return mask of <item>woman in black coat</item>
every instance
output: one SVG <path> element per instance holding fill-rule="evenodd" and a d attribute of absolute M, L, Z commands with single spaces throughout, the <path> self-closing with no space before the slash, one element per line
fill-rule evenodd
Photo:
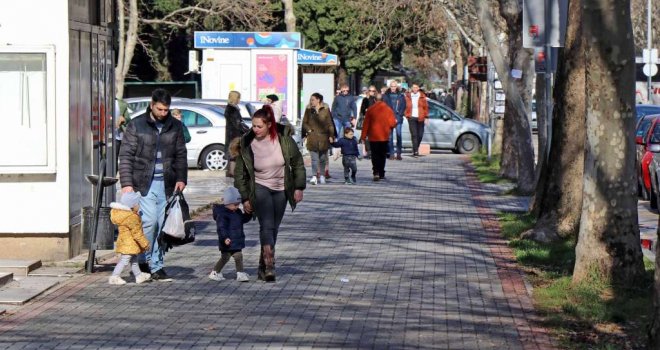
<path fill-rule="evenodd" d="M 226 120 L 226 128 L 225 141 L 227 149 L 232 140 L 238 137 L 242 136 L 242 132 L 241 127 L 242 117 L 238 105 L 240 101 L 240 93 L 236 91 L 230 91 L 228 98 L 228 103 L 225 109 L 224 115 Z"/>

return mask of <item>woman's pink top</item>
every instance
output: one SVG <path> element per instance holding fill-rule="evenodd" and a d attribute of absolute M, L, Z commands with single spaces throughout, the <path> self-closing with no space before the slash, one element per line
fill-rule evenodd
<path fill-rule="evenodd" d="M 255 139 L 251 142 L 251 146 L 254 156 L 255 182 L 268 188 L 273 190 L 280 191 L 284 190 L 284 167 L 285 163 L 278 138 L 273 142 L 268 136 L 262 140 Z"/>

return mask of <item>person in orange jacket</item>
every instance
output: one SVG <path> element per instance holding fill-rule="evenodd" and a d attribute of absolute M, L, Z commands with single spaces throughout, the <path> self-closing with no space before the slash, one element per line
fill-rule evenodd
<path fill-rule="evenodd" d="M 413 157 L 418 157 L 419 146 L 423 138 L 425 124 L 428 124 L 428 115 L 429 111 L 427 98 L 424 92 L 420 91 L 420 88 L 418 84 L 414 83 L 411 88 L 411 92 L 406 93 L 405 97 L 406 101 L 406 109 L 404 115 L 408 120 L 409 127 L 412 141 L 413 151 Z"/>
<path fill-rule="evenodd" d="M 393 111 L 386 103 L 382 101 L 382 95 L 378 94 L 376 98 L 376 103 L 370 106 L 367 110 L 362 127 L 360 142 L 368 140 L 371 148 L 371 158 L 373 170 L 373 181 L 377 181 L 385 179 L 385 168 L 387 156 L 389 149 L 389 137 L 392 129 L 396 126 L 397 122 Z"/>

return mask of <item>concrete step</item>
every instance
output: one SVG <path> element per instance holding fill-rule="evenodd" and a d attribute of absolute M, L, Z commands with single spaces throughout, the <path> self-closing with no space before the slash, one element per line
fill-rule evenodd
<path fill-rule="evenodd" d="M 74 268 L 84 269 L 88 258 L 88 254 L 85 250 L 85 252 L 68 260 L 48 263 L 48 266 Z M 101 261 L 105 260 L 115 255 L 114 250 L 97 250 L 95 254 L 95 264 L 97 264 Z"/>
<path fill-rule="evenodd" d="M 32 271 L 37 269 L 42 266 L 41 260 L 22 260 L 4 259 L 0 259 L 0 272 L 12 273 L 17 277 L 22 276 L 26 276 Z"/>
<path fill-rule="evenodd" d="M 67 277 L 24 277 L 19 279 L 15 280 L 0 288 L 0 304 L 13 305 L 22 305 L 63 281 L 69 278 Z"/>
<path fill-rule="evenodd" d="M 83 269 L 79 267 L 70 267 L 48 266 L 42 266 L 42 267 L 33 271 L 28 274 L 29 277 L 70 277 L 79 276 L 84 273 Z"/>
<path fill-rule="evenodd" d="M 6 285 L 6 284 L 11 282 L 14 280 L 13 275 L 13 273 L 8 273 L 0 272 L 0 287 Z"/>

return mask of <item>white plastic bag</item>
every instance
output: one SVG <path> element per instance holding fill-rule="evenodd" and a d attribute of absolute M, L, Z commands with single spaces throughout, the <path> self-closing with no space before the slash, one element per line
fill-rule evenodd
<path fill-rule="evenodd" d="M 175 201 L 169 210 L 163 227 L 162 231 L 171 236 L 177 238 L 181 239 L 185 237 L 185 224 L 183 218 L 182 210 L 179 202 L 179 198 L 178 196 L 174 199 Z"/>

